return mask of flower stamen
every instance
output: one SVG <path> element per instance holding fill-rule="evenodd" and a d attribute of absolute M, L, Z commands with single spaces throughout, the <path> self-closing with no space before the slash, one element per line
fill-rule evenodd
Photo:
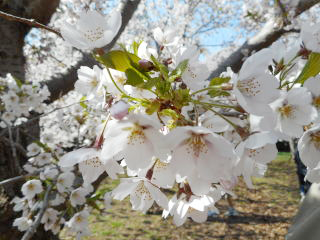
<path fill-rule="evenodd" d="M 254 80 L 256 80 L 253 76 L 252 78 L 244 80 L 241 80 L 237 82 L 237 87 L 241 93 L 248 96 L 248 97 L 253 96 L 255 96 L 261 92 L 260 88 L 261 86 L 259 82 Z"/>

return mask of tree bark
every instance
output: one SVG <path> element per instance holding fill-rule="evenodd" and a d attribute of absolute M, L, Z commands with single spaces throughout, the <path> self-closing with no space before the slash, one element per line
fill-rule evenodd
<path fill-rule="evenodd" d="M 0 17 L 0 77 L 4 77 L 7 73 L 11 73 L 15 77 L 19 78 L 23 82 L 25 79 L 25 58 L 23 54 L 24 39 L 26 35 L 30 30 L 30 26 L 17 22 L 9 21 Z M 20 17 L 31 18 L 46 25 L 59 4 L 59 0 L 0 0 L 0 10 Z M 13 211 L 10 202 L 14 196 L 19 196 L 22 181 L 0 188 L 0 240 L 13 240 L 20 239 L 22 235 L 17 229 L 12 227 L 13 220 L 21 214 Z M 15 164 L 13 155 L 7 135 L 0 137 L 0 181 L 9 178 L 16 176 L 19 172 Z M 33 138 L 38 138 L 40 130 L 38 122 L 33 122 L 24 127 L 24 131 L 28 132 L 29 136 L 20 135 L 20 144 L 26 148 L 33 140 Z M 51 233 L 40 229 L 33 239 L 59 239 Z M 26 161 L 26 157 L 18 151 L 17 158 L 18 163 L 21 167 Z"/>

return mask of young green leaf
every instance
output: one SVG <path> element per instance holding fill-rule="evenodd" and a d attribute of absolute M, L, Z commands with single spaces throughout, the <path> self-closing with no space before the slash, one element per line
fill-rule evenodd
<path fill-rule="evenodd" d="M 88 105 L 87 107 L 87 104 L 85 104 L 86 98 L 86 96 L 83 96 L 80 100 L 80 103 L 79 103 L 82 108 L 87 109 Z"/>
<path fill-rule="evenodd" d="M 21 88 L 23 84 L 21 80 L 16 77 L 12 75 L 12 76 L 16 83 L 19 88 Z"/>
<path fill-rule="evenodd" d="M 308 78 L 316 76 L 320 71 L 320 53 L 311 53 L 307 62 L 302 71 L 298 77 L 295 81 L 295 83 L 299 83 L 303 84 Z"/>
<path fill-rule="evenodd" d="M 170 75 L 169 80 L 171 82 L 175 81 L 175 79 L 176 79 L 182 76 L 182 75 L 187 68 L 188 66 L 188 62 L 189 60 L 187 59 L 179 63 L 179 65 L 174 69 Z"/>
<path fill-rule="evenodd" d="M 212 98 L 220 96 L 230 96 L 230 93 L 226 91 L 224 91 L 220 89 L 216 88 L 218 89 L 213 88 L 213 89 L 208 90 L 208 93 L 210 96 Z"/>
<path fill-rule="evenodd" d="M 139 47 L 142 42 L 143 41 L 140 41 L 138 42 L 134 41 L 131 46 L 132 49 L 135 55 L 138 55 L 138 51 Z"/>
<path fill-rule="evenodd" d="M 188 104 L 190 101 L 190 96 L 189 89 L 178 89 L 173 92 L 173 98 L 172 102 L 174 102 L 174 105 L 178 108 L 182 108 L 184 106 L 188 105 Z"/>
<path fill-rule="evenodd" d="M 145 82 L 144 81 L 144 75 L 143 75 L 136 70 L 132 68 L 128 68 L 125 72 L 127 79 L 126 84 L 129 85 L 136 87 L 140 87 L 140 88 L 144 87 Z"/>
<path fill-rule="evenodd" d="M 151 57 L 150 57 L 152 61 L 155 66 L 160 72 L 162 76 L 163 76 L 166 81 L 169 81 L 169 76 L 168 78 L 169 71 L 167 67 L 163 64 L 162 64 L 159 62 L 158 61 L 152 54 Z"/>
<path fill-rule="evenodd" d="M 129 68 L 138 68 L 138 61 L 141 59 L 135 55 L 125 51 L 118 50 L 114 50 L 104 54 L 103 56 L 97 55 L 95 55 L 95 58 L 106 67 L 114 69 L 120 71 L 124 72 Z"/>
<path fill-rule="evenodd" d="M 230 81 L 230 77 L 216 77 L 212 79 L 211 80 L 209 86 L 213 86 L 220 85 L 224 83 L 228 83 Z"/>
<path fill-rule="evenodd" d="M 151 115 L 152 114 L 155 112 L 157 112 L 159 109 L 161 104 L 157 101 L 151 101 L 151 103 L 150 101 L 146 107 L 146 110 L 145 110 L 147 114 Z"/>
<path fill-rule="evenodd" d="M 160 115 L 165 116 L 171 117 L 172 119 L 177 120 L 179 119 L 179 116 L 177 112 L 171 109 L 165 109 L 161 111 L 160 114 Z"/>

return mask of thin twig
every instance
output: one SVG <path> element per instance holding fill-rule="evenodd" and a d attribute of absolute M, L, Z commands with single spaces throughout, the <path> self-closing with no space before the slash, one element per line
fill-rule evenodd
<path fill-rule="evenodd" d="M 70 105 L 54 108 L 54 109 L 48 112 L 40 114 L 35 117 L 28 119 L 27 121 L 22 123 L 21 125 L 12 127 L 13 128 L 18 128 L 23 125 L 25 125 L 29 123 L 42 117 L 44 117 L 56 111 L 73 106 L 74 105 L 86 102 L 88 100 L 83 100 L 85 101 L 82 101 L 70 104 Z M 5 133 L 6 135 L 6 132 L 7 128 L 6 128 L 0 133 L 0 137 L 4 135 Z"/>
<path fill-rule="evenodd" d="M 287 17 L 287 12 L 285 7 L 281 1 L 282 0 L 275 0 L 275 1 L 279 8 L 284 22 L 284 25 L 288 25 L 289 23 L 289 21 Z"/>
<path fill-rule="evenodd" d="M 8 131 L 9 135 L 9 139 L 12 152 L 13 160 L 14 160 L 14 164 L 13 171 L 15 171 L 15 167 L 18 171 L 18 173 L 21 173 L 22 169 L 21 169 L 17 155 L 16 146 L 13 138 L 12 131 L 10 124 L 5 120 L 1 118 L 0 119 L 0 120 L 4 122 L 7 126 Z"/>
<path fill-rule="evenodd" d="M 240 118 L 244 116 L 244 114 L 239 112 L 222 112 L 224 111 L 220 112 L 223 116 L 230 117 L 234 117 L 239 118 L 240 116 Z"/>
<path fill-rule="evenodd" d="M 25 157 L 27 156 L 27 152 L 25 148 L 20 144 L 16 142 L 14 144 L 16 148 L 20 153 L 21 154 Z M 5 143 L 10 144 L 10 140 L 7 138 L 2 136 L 2 137 L 0 136 L 1 137 L 0 141 L 4 141 Z"/>
<path fill-rule="evenodd" d="M 28 177 L 34 176 L 38 174 L 38 173 L 34 174 L 29 174 L 18 176 L 4 180 L 0 182 L 0 186 L 14 183 L 20 180 L 22 180 Z"/>
<path fill-rule="evenodd" d="M 6 13 L 2 11 L 0 11 L 0 17 L 2 17 L 10 21 L 14 21 L 24 23 L 33 27 L 45 29 L 46 30 L 56 34 L 57 35 L 62 38 L 62 36 L 60 32 L 56 30 L 38 22 L 33 19 L 28 19 L 16 16 Z"/>
<path fill-rule="evenodd" d="M 33 225 L 26 231 L 21 240 L 28 240 L 32 238 L 32 237 L 35 233 L 37 229 L 40 224 L 42 218 L 44 214 L 46 209 L 47 209 L 49 200 L 49 194 L 53 186 L 53 184 L 51 185 L 49 185 L 45 193 L 45 194 L 41 209 L 40 209 L 38 214 L 35 220 Z"/>
<path fill-rule="evenodd" d="M 88 101 L 89 100 L 84 100 L 82 101 L 73 103 L 69 105 L 55 108 L 52 110 L 46 113 L 40 114 L 39 115 L 35 117 L 30 119 L 24 123 L 24 124 L 34 120 L 48 115 L 58 110 L 59 110 L 70 107 L 74 105 L 83 103 Z"/>

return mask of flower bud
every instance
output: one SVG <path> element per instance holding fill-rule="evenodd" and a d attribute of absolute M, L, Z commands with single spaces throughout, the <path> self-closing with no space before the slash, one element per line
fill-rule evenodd
<path fill-rule="evenodd" d="M 187 85 L 186 84 L 182 82 L 180 85 L 181 90 L 182 89 L 186 89 L 187 87 Z"/>
<path fill-rule="evenodd" d="M 302 57 L 302 59 L 308 59 L 308 58 L 311 53 L 311 51 L 306 48 L 304 44 L 303 43 L 300 47 L 300 51 L 299 49 L 298 55 Z"/>
<path fill-rule="evenodd" d="M 142 59 L 138 61 L 139 65 L 143 70 L 147 71 L 151 71 L 154 67 L 153 63 L 145 59 Z"/>
<path fill-rule="evenodd" d="M 110 109 L 110 113 L 112 117 L 118 120 L 120 120 L 126 116 L 128 115 L 128 113 L 129 105 L 123 101 L 118 101 L 112 105 Z"/>

